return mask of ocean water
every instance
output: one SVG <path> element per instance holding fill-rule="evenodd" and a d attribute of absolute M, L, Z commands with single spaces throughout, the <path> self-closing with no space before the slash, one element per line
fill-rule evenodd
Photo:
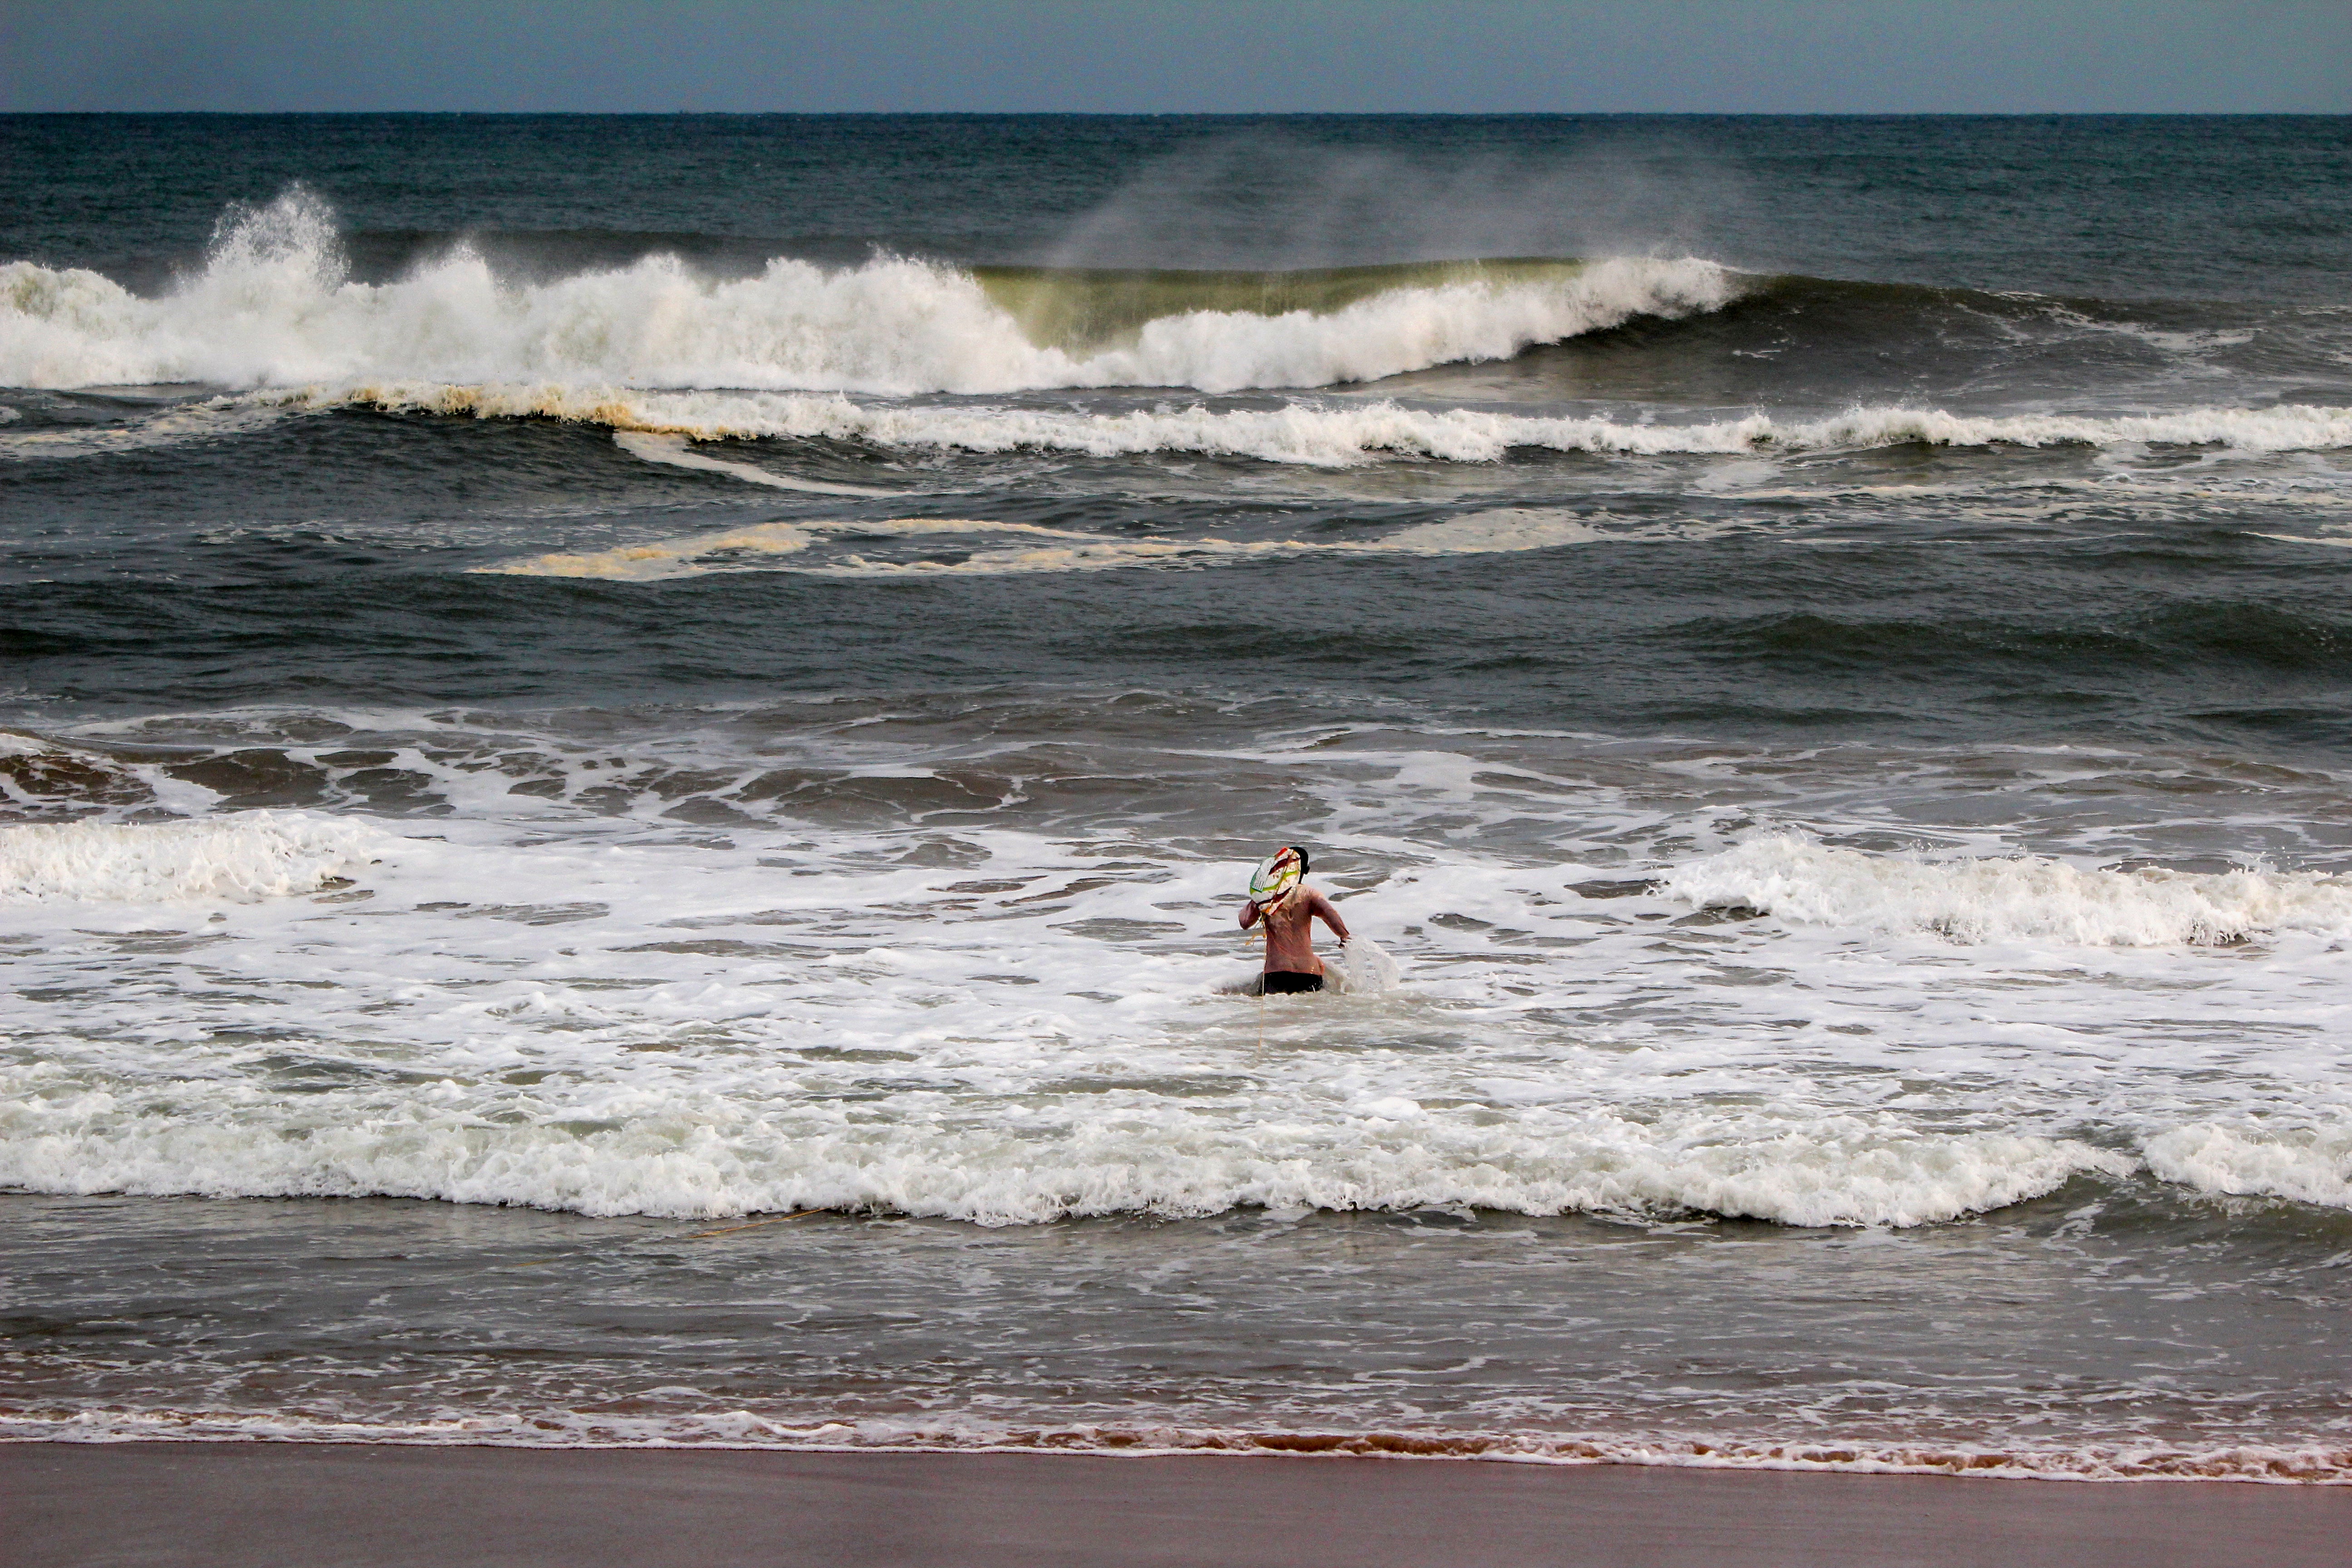
<path fill-rule="evenodd" d="M 2060 1476 L 2352 1479 L 2352 123 L 2342 119 L 1962 120 L 16 117 L 0 130 L 0 1436 L 1343 1450 Z M 1346 994 L 1252 1000 L 1235 911 L 1254 860 L 1292 841 L 1376 952 Z"/>

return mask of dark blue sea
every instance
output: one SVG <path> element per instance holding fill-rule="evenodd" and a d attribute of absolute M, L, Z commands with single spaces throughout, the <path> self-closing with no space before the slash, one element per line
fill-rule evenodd
<path fill-rule="evenodd" d="M 34 117 L 0 118 L 0 1437 L 1340 1451 L 2108 1477 L 2352 1479 L 2352 120 L 2336 118 Z M 1238 910 L 1254 862 L 1288 843 L 1357 933 L 1322 994 L 1253 999 Z"/>

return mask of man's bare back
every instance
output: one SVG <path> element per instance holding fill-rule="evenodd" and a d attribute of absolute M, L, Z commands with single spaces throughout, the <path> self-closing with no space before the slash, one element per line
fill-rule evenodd
<path fill-rule="evenodd" d="M 1238 921 L 1244 931 L 1263 921 L 1265 935 L 1266 991 L 1320 989 L 1326 968 L 1311 948 L 1312 921 L 1320 918 L 1344 945 L 1349 938 L 1347 926 L 1329 899 L 1303 881 L 1304 856 L 1298 856 L 1301 878 L 1263 902 L 1254 897 L 1244 903 Z M 1267 864 L 1271 867 L 1296 851 L 1286 850 Z M 1273 976 L 1286 977 L 1278 984 Z"/>

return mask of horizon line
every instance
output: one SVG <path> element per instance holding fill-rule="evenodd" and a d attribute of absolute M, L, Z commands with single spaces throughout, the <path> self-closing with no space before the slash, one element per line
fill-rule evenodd
<path fill-rule="evenodd" d="M 886 110 L 733 110 L 720 109 L 625 110 L 335 109 L 58 109 L 51 110 L 0 110 L 0 119 L 128 118 L 311 119 L 348 118 L 522 119 L 882 119 L 887 118 L 1133 120 L 1222 119 L 1534 119 L 1979 120 L 2352 119 L 2352 110 L 1165 110 L 893 109 Z"/>

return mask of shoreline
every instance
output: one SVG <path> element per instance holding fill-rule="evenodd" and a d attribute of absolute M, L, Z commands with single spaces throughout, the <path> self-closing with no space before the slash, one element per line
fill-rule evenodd
<path fill-rule="evenodd" d="M 454 1561 L 489 1564 L 825 1564 L 827 1568 L 1022 1568 L 1066 1563 L 1463 1568 L 1535 1563 L 1787 1566 L 1843 1561 L 1927 1568 L 2044 1563 L 2067 1568 L 2146 1568 L 2255 1557 L 2269 1568 L 2338 1563 L 2352 1526 L 2352 1489 L 2317 1485 L 1961 1486 L 1958 1477 L 1612 1464 L 1419 1463 L 1359 1456 L 760 1450 L 260 1442 L 24 1442 L 0 1444 L 0 1515 L 28 1562 L 205 1566 L 273 1560 L 360 1565 Z"/>
<path fill-rule="evenodd" d="M 2205 1449 L 2087 1446 L 2074 1450 L 1974 1449 L 1937 1444 L 1656 1442 L 1582 1435 L 1546 1438 L 1472 1433 L 1329 1432 L 1153 1426 L 1028 1427 L 1016 1436 L 817 1436 L 827 1427 L 747 1436 L 740 1421 L 667 1432 L 562 1427 L 546 1421 L 454 1430 L 430 1423 L 373 1426 L 359 1422 L 306 1423 L 282 1415 L 151 1415 L 128 1426 L 0 1414 L 0 1447 L 261 1447 L 499 1450 L 536 1453 L 694 1453 L 1142 1460 L 1220 1458 L 1411 1460 L 1555 1469 L 1600 1468 L 1706 1473 L 1924 1479 L 2103 1486 L 2170 1483 L 2352 1489 L 2352 1447 L 2242 1444 Z"/>
<path fill-rule="evenodd" d="M 549 1454 L 702 1453 L 774 1456 L 1169 1461 L 1192 1459 L 1353 1460 L 1515 1467 L 1544 1470 L 1596 1468 L 1699 1474 L 1917 1479 L 2102 1487 L 2224 1486 L 2352 1491 L 2352 1475 L 2338 1468 L 2318 1474 L 2292 1471 L 2277 1461 L 2244 1462 L 2238 1468 L 2145 1468 L 2069 1470 L 2017 1464 L 1992 1455 L 1959 1454 L 1948 1463 L 1909 1462 L 1864 1454 L 1843 1459 L 1624 1451 L 1551 1452 L 1499 1446 L 1455 1451 L 1436 1444 L 1344 1440 L 1288 1442 L 1276 1439 L 1178 1446 L 1120 1444 L 782 1443 L 718 1439 L 566 1438 L 538 1443 L 503 1436 L 291 1435 L 281 1432 L 218 1432 L 202 1436 L 99 1433 L 70 1435 L 0 1433 L 0 1447 L 329 1448 Z"/>

